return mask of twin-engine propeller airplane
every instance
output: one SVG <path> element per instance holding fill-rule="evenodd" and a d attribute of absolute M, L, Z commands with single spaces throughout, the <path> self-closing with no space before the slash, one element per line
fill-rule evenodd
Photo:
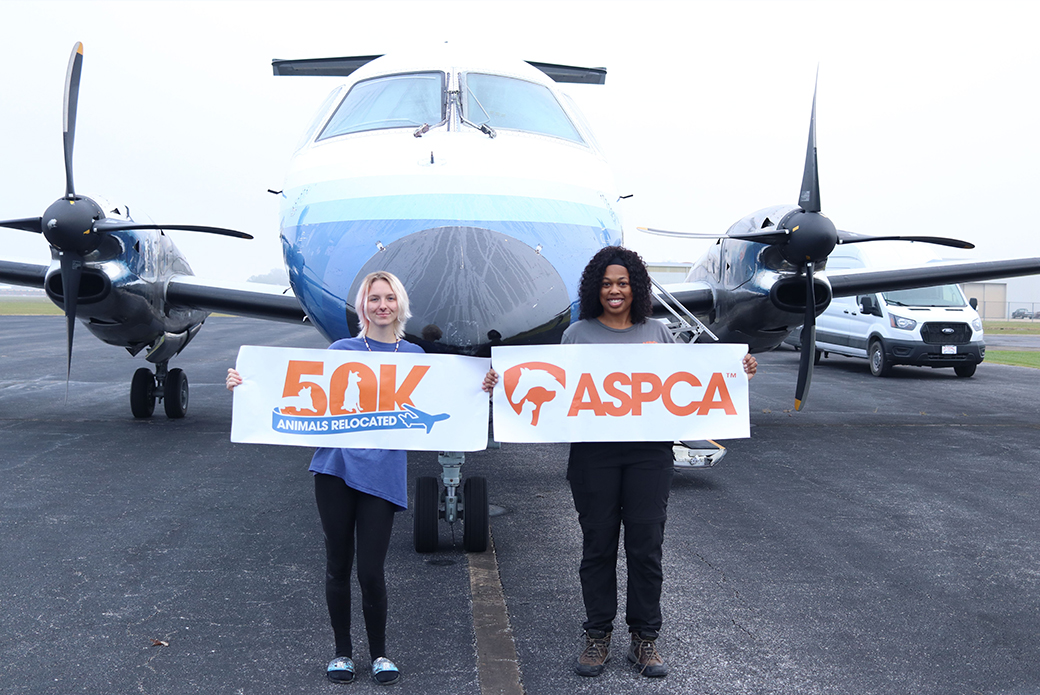
<path fill-rule="evenodd" d="M 164 396 L 169 416 L 183 415 L 184 407 L 169 409 L 171 374 L 165 363 L 189 341 L 210 310 L 293 322 L 307 318 L 330 341 L 357 333 L 355 294 L 362 277 L 376 269 L 400 276 L 413 300 L 407 338 L 431 351 L 488 356 L 492 346 L 556 342 L 577 313 L 579 274 L 587 261 L 601 246 L 623 242 L 612 175 L 585 119 L 556 82 L 604 84 L 606 71 L 471 55 L 447 45 L 409 54 L 273 62 L 275 75 L 330 75 L 350 78 L 323 103 L 292 160 L 281 198 L 281 242 L 294 297 L 267 285 L 236 286 L 197 279 L 158 227 L 133 224 L 123 208 L 98 205 L 75 194 L 71 182 L 72 139 L 81 52 L 76 45 L 66 86 L 66 194 L 40 218 L 0 221 L 3 226 L 48 234 L 53 254 L 50 267 L 0 261 L 0 281 L 43 287 L 68 316 L 70 353 L 73 321 L 78 317 L 103 340 L 137 353 L 145 348 L 158 373 L 130 389 L 134 416 L 150 416 L 155 395 Z M 715 334 L 720 340 L 747 343 L 754 352 L 772 349 L 803 323 L 810 328 L 833 296 L 1040 273 L 1040 258 L 863 273 L 821 274 L 833 245 L 873 239 L 837 230 L 821 212 L 816 162 L 814 105 L 800 204 L 764 209 L 737 222 L 692 270 L 686 282 L 659 289 L 659 312 L 674 311 L 673 330 Z M 482 551 L 487 545 L 487 487 L 482 478 L 460 481 L 461 454 L 442 457 L 443 490 L 432 477 L 418 481 L 415 503 L 416 549 L 434 550 L 438 517 L 464 520 L 464 547 Z M 796 391 L 796 406 L 804 405 L 811 377 L 811 346 L 804 350 Z M 961 247 L 971 246 L 949 239 L 906 237 Z"/>

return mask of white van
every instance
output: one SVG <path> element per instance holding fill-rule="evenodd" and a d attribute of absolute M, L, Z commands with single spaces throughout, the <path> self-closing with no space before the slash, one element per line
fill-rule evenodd
<path fill-rule="evenodd" d="M 885 377 L 896 364 L 938 368 L 951 366 L 959 377 L 971 377 L 984 358 L 985 350 L 982 321 L 957 284 L 835 298 L 817 320 L 815 363 L 832 353 L 869 360 L 871 374 Z M 828 259 L 827 269 L 844 269 L 865 268 L 865 262 L 856 248 L 850 246 L 841 249 L 842 255 Z M 793 335 L 795 344 L 800 341 Z"/>

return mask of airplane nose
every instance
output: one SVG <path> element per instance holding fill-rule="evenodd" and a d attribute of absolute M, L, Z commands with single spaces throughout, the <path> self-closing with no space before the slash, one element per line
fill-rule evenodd
<path fill-rule="evenodd" d="M 406 327 L 407 338 L 421 345 L 429 352 L 446 352 L 489 357 L 491 345 L 557 342 L 570 320 L 570 302 L 564 283 L 551 263 L 525 243 L 491 230 L 472 227 L 448 226 L 428 229 L 409 235 L 385 247 L 363 266 L 352 284 L 348 297 L 355 297 L 361 281 L 368 273 L 380 270 L 392 273 L 400 279 L 408 294 L 412 316 Z M 349 303 L 347 311 L 357 311 Z"/>

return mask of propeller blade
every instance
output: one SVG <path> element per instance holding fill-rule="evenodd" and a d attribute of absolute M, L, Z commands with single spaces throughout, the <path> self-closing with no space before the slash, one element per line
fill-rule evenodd
<path fill-rule="evenodd" d="M 42 233 L 42 218 L 36 217 L 34 218 L 28 218 L 5 220 L 0 220 L 0 227 L 8 228 L 38 233 Z"/>
<path fill-rule="evenodd" d="M 95 221 L 93 226 L 94 230 L 101 232 L 121 230 L 174 230 L 210 233 L 245 239 L 254 239 L 251 234 L 219 227 L 188 225 L 166 225 L 144 224 L 133 222 L 125 222 L 106 218 Z"/>
<path fill-rule="evenodd" d="M 805 316 L 801 334 L 801 348 L 799 368 L 796 387 L 795 402 L 796 411 L 802 410 L 806 403 L 815 359 L 815 337 L 816 333 L 815 318 L 815 291 L 813 279 L 813 263 L 807 263 L 805 267 L 806 285 L 806 303 Z"/>
<path fill-rule="evenodd" d="M 705 233 L 674 231 L 643 227 L 636 227 L 637 231 L 657 235 L 684 238 L 709 239 L 717 239 L 725 235 Z"/>
<path fill-rule="evenodd" d="M 729 238 L 768 244 L 785 243 L 790 237 L 790 233 L 787 229 L 779 230 L 771 227 L 766 230 L 734 234 L 724 234 L 724 235 L 705 233 L 674 231 L 643 227 L 636 227 L 637 231 L 656 235 L 683 238 L 713 240 L 724 238 Z"/>
<path fill-rule="evenodd" d="M 726 235 L 730 238 L 766 244 L 779 244 L 788 242 L 791 238 L 791 234 L 790 230 L 784 229 L 772 229 L 767 231 L 750 232 Z"/>
<path fill-rule="evenodd" d="M 815 129 L 816 111 L 816 94 L 818 83 L 818 71 L 814 92 L 806 156 L 799 199 L 799 204 L 805 212 L 816 213 L 821 211 L 819 180 L 817 162 Z"/>
<path fill-rule="evenodd" d="M 945 237 L 923 236 L 904 236 L 900 235 L 874 236 L 840 230 L 838 230 L 838 243 L 843 244 L 893 240 L 898 241 L 913 241 L 934 244 L 963 249 L 971 249 L 975 248 L 974 244 L 964 241 Z"/>
<path fill-rule="evenodd" d="M 75 252 L 63 251 L 60 254 L 60 267 L 63 290 L 63 303 L 67 326 L 67 385 L 66 398 L 68 391 L 68 383 L 71 373 L 71 362 L 75 322 L 79 289 L 82 273 L 83 259 L 81 255 Z"/>
<path fill-rule="evenodd" d="M 77 42 L 73 48 L 67 72 L 64 97 L 63 137 L 66 181 L 66 197 L 71 198 L 75 196 L 73 181 L 73 155 L 78 98 L 83 56 L 83 46 L 81 42 Z"/>

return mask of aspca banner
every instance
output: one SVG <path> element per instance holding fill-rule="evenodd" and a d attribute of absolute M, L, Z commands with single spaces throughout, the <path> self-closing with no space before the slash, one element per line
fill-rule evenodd
<path fill-rule="evenodd" d="M 231 438 L 232 442 L 347 448 L 374 448 L 416 450 L 470 451 L 485 449 L 487 442 L 488 397 L 480 388 L 490 362 L 486 359 L 457 356 L 242 346 L 235 366 L 244 380 L 234 391 Z"/>
<path fill-rule="evenodd" d="M 494 394 L 494 439 L 507 442 L 667 441 L 715 438 L 749 438 L 748 381 L 741 362 L 748 349 L 745 345 L 656 344 L 569 345 L 492 348 L 492 364 L 502 379 Z"/>

